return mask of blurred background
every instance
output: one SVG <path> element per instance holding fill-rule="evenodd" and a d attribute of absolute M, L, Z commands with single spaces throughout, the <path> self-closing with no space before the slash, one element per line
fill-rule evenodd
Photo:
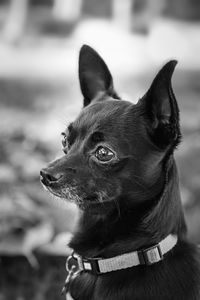
<path fill-rule="evenodd" d="M 77 114 L 82 105 L 82 97 L 80 93 L 77 73 L 79 48 L 85 43 L 95 48 L 105 59 L 113 75 L 116 89 L 122 98 L 136 102 L 146 91 L 159 68 L 168 60 L 172 58 L 178 59 L 179 63 L 173 78 L 173 86 L 180 106 L 183 141 L 176 154 L 180 173 L 182 200 L 185 208 L 189 237 L 194 243 L 200 243 L 200 175 L 200 4 L 199 0 L 40 0 L 0 0 L 0 300 L 28 300 L 61 299 L 60 291 L 66 275 L 65 260 L 70 251 L 66 246 L 77 217 L 77 212 L 73 205 L 59 203 L 53 200 L 49 194 L 43 190 L 39 182 L 39 170 L 57 156 L 61 155 L 61 140 L 60 133 Z"/>

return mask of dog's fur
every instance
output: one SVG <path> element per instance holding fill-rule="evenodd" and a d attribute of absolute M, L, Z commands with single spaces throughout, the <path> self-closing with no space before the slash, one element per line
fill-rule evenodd
<path fill-rule="evenodd" d="M 107 258 L 145 248 L 158 243 L 170 233 L 178 235 L 178 242 L 174 249 L 165 255 L 164 260 L 150 266 L 138 266 L 97 276 L 87 272 L 83 272 L 74 278 L 70 286 L 70 293 L 75 300 L 167 300 L 200 300 L 200 268 L 199 255 L 196 247 L 188 242 L 186 236 L 186 227 L 180 198 L 178 174 L 173 155 L 174 150 L 180 141 L 181 136 L 179 124 L 179 109 L 171 85 L 171 78 L 177 61 L 171 61 L 166 64 L 157 75 L 144 97 L 140 99 L 136 105 L 120 99 L 114 89 L 112 77 L 104 61 L 90 46 L 83 46 L 80 53 L 79 68 L 79 75 L 81 88 L 84 99 L 84 106 L 76 120 L 70 125 L 64 134 L 64 156 L 50 164 L 46 169 L 42 170 L 42 181 L 52 193 L 62 198 L 75 201 L 80 209 L 80 219 L 70 245 L 79 255 L 92 258 L 99 257 Z M 111 160 L 103 163 L 97 156 L 97 149 L 102 146 L 111 150 Z"/>

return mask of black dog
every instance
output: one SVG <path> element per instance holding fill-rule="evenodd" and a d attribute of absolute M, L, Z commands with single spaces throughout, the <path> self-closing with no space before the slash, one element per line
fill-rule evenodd
<path fill-rule="evenodd" d="M 88 46 L 83 46 L 80 52 L 79 69 L 79 75 L 81 88 L 84 98 L 84 107 L 76 120 L 71 124 L 63 135 L 63 146 L 64 156 L 53 162 L 45 169 L 41 170 L 41 181 L 53 194 L 64 199 L 74 201 L 80 209 L 80 220 L 76 231 L 70 243 L 70 247 L 75 251 L 73 258 L 78 264 L 79 268 L 78 272 L 71 271 L 67 281 L 67 290 L 75 300 L 144 300 L 174 299 L 200 300 L 200 268 L 199 255 L 196 247 L 188 242 L 186 236 L 186 227 L 180 197 L 178 176 L 175 162 L 172 153 L 179 143 L 181 136 L 179 125 L 179 109 L 171 85 L 171 78 L 177 61 L 169 61 L 156 76 L 150 88 L 144 97 L 140 99 L 136 105 L 120 99 L 114 89 L 112 77 L 106 65 L 100 56 Z"/>

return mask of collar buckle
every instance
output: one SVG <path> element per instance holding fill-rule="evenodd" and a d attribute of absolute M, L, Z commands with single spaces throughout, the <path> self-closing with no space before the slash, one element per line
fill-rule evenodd
<path fill-rule="evenodd" d="M 163 255 L 159 244 L 155 245 L 146 249 L 141 251 L 142 252 L 143 260 L 144 258 L 144 263 L 147 265 L 151 265 L 160 261 L 163 260 Z"/>
<path fill-rule="evenodd" d="M 66 269 L 69 274 L 73 269 L 73 273 L 75 273 L 82 269 L 80 266 L 80 264 L 78 258 L 76 257 L 74 252 L 67 258 L 66 263 Z"/>

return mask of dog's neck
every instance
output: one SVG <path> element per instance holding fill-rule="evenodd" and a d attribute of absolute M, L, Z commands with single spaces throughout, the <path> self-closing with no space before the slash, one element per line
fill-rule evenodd
<path fill-rule="evenodd" d="M 120 216 L 118 211 L 113 211 L 105 215 L 94 215 L 90 212 L 86 211 L 82 212 L 77 229 L 71 242 L 70 245 L 79 255 L 87 257 L 110 257 L 133 251 L 153 245 L 159 242 L 169 234 L 172 233 L 178 235 L 179 239 L 183 239 L 186 232 L 186 227 L 181 205 L 178 176 L 175 161 L 172 159 L 169 164 L 168 169 L 164 175 L 163 185 L 161 186 L 160 191 L 149 200 L 144 202 L 140 206 L 134 207 L 126 207 L 123 202 L 130 203 L 132 202 L 125 199 L 120 199 L 123 204 L 120 208 Z M 166 176 L 167 174 L 167 181 L 165 182 Z"/>

